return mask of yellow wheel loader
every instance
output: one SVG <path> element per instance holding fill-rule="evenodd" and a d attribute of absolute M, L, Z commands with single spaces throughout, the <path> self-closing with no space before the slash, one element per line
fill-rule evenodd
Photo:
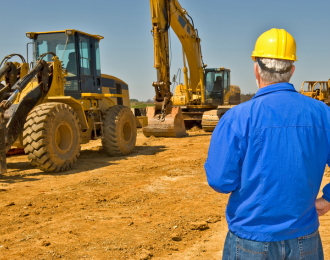
<path fill-rule="evenodd" d="M 0 132 L 1 136 L 0 145 L 0 173 L 6 172 L 6 153 L 12 147 L 23 148 L 32 165 L 44 171 L 51 172 L 65 171 L 73 166 L 80 154 L 80 145 L 95 139 L 101 139 L 104 150 L 111 156 L 129 155 L 135 147 L 137 131 L 135 118 L 130 109 L 128 86 L 125 82 L 113 76 L 101 74 L 100 62 L 99 41 L 104 37 L 97 35 L 93 35 L 71 29 L 62 31 L 42 32 L 26 32 L 27 37 L 33 40 L 34 66 L 30 71 L 24 70 L 27 64 L 23 59 L 22 64 L 6 62 L 0 69 L 0 78 L 5 82 L 0 91 Z M 12 81 L 9 79 L 15 70 Z"/>
<path fill-rule="evenodd" d="M 142 128 L 145 136 L 169 136 L 178 137 L 186 135 L 185 123 L 194 122 L 202 123 L 202 126 L 205 131 L 213 131 L 221 116 L 233 106 L 240 103 L 240 88 L 234 85 L 230 85 L 230 70 L 223 68 L 206 69 L 207 65 L 203 63 L 201 48 L 199 36 L 192 19 L 177 0 L 150 0 L 152 29 L 154 44 L 154 66 L 157 71 L 157 81 L 151 84 L 155 87 L 156 94 L 154 98 L 154 108 L 148 107 L 147 115 L 148 117 L 148 126 Z M 170 89 L 171 85 L 170 78 L 170 62 L 169 53 L 170 45 L 168 33 L 171 27 L 182 44 L 183 54 L 183 65 L 184 83 L 177 86 L 173 95 Z M 188 77 L 188 69 L 186 63 L 188 63 L 189 71 Z"/>
<path fill-rule="evenodd" d="M 310 97 L 321 101 L 325 103 L 329 106 L 330 106 L 330 80 L 326 81 L 305 81 L 302 83 L 301 90 L 301 94 L 305 95 Z M 307 88 L 304 87 L 307 85 Z"/>

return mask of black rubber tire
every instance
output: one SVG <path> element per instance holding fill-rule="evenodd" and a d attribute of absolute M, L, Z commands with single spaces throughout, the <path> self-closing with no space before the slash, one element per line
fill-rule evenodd
<path fill-rule="evenodd" d="M 135 118 L 130 108 L 124 106 L 116 105 L 106 110 L 105 114 L 102 116 L 103 124 L 104 137 L 102 141 L 103 148 L 108 155 L 112 156 L 118 156 L 127 155 L 131 153 L 134 149 L 136 144 L 137 131 Z"/>
<path fill-rule="evenodd" d="M 30 112 L 24 125 L 23 140 L 24 150 L 27 155 L 32 165 L 46 172 L 59 172 L 68 170 L 73 166 L 80 154 L 81 130 L 79 120 L 74 110 L 66 104 L 62 103 L 45 103 L 36 107 Z"/>

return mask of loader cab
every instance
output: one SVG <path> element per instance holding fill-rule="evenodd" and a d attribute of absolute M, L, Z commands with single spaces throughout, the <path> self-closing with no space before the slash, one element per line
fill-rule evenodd
<path fill-rule="evenodd" d="M 62 62 L 62 66 L 67 72 L 65 88 L 65 95 L 69 95 L 77 99 L 81 99 L 81 93 L 102 93 L 99 42 L 104 37 L 97 35 L 93 35 L 75 30 L 67 30 L 62 31 L 39 33 L 27 33 L 27 37 L 33 39 L 34 45 L 34 62 L 42 54 L 49 52 L 53 52 Z M 52 61 L 52 54 L 47 54 L 44 59 L 46 61 Z"/>
<path fill-rule="evenodd" d="M 205 91 L 205 102 L 208 106 L 209 105 L 219 106 L 224 104 L 224 98 L 226 94 L 230 91 L 230 69 L 220 68 L 218 69 L 205 69 L 204 81 Z"/>

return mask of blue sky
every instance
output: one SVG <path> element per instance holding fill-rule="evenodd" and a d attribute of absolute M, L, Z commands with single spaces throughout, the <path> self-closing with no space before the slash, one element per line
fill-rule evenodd
<path fill-rule="evenodd" d="M 272 28 L 284 28 L 296 39 L 298 60 L 295 64 L 297 69 L 291 81 L 298 90 L 304 80 L 328 80 L 330 76 L 330 1 L 284 0 L 271 1 L 267 0 L 233 0 L 229 1 L 209 0 L 178 0 L 192 18 L 202 40 L 202 49 L 204 61 L 210 67 L 226 67 L 231 69 L 231 83 L 240 86 L 243 93 L 257 92 L 253 69 L 253 63 L 250 57 L 256 40 L 261 33 Z M 30 40 L 24 35 L 28 31 L 43 31 L 60 30 L 72 28 L 94 34 L 99 34 L 105 37 L 100 43 L 102 73 L 113 75 L 122 79 L 128 83 L 130 88 L 130 97 L 142 100 L 146 100 L 154 96 L 154 90 L 150 83 L 156 80 L 156 72 L 153 66 L 153 40 L 150 32 L 151 28 L 150 8 L 148 0 L 99 0 L 89 1 L 83 0 L 75 1 L 18 0 L 2 2 L 2 17 L 0 58 L 12 53 L 19 53 L 26 56 L 26 43 Z M 182 60 L 181 45 L 174 32 L 171 31 L 172 49 L 171 78 L 182 66 Z"/>

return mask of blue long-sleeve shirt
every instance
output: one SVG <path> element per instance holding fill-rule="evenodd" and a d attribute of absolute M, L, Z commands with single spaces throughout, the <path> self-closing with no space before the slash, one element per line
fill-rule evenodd
<path fill-rule="evenodd" d="M 226 210 L 226 216 L 229 228 L 233 233 L 242 238 L 267 242 L 291 239 L 312 233 L 318 229 L 319 222 L 315 204 L 326 164 L 330 162 L 330 108 L 321 102 L 297 93 L 291 83 L 278 83 L 260 89 L 252 99 L 229 110 L 220 120 L 212 135 L 208 156 L 205 167 L 209 184 L 214 190 L 223 193 L 231 193 Z M 323 190 L 323 197 L 330 202 L 330 183 Z"/>

